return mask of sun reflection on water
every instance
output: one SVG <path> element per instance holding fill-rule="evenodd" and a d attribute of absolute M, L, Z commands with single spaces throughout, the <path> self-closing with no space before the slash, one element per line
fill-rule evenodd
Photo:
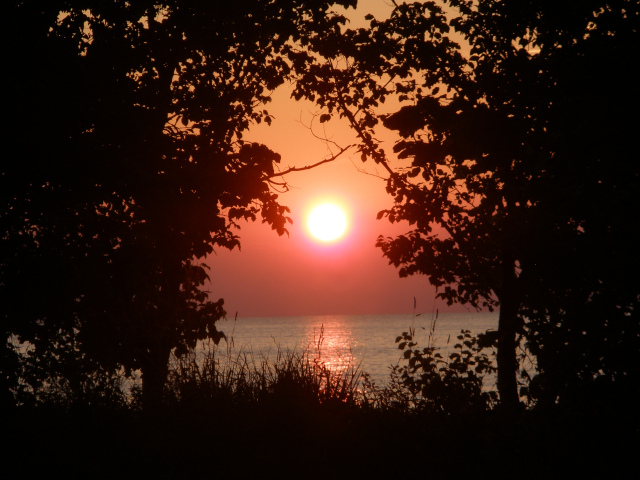
<path fill-rule="evenodd" d="M 337 373 L 345 373 L 350 369 L 358 368 L 356 357 L 362 357 L 355 352 L 358 347 L 358 343 L 354 336 L 350 327 L 338 316 L 324 318 L 319 328 L 316 324 L 308 324 L 306 330 L 305 337 L 312 353 L 315 359 L 320 363 L 326 366 Z"/>

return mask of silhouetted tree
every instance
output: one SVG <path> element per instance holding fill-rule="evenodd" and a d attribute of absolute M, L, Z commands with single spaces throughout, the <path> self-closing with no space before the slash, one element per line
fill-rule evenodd
<path fill-rule="evenodd" d="M 318 62 L 301 80 L 296 95 L 314 98 L 327 109 L 324 121 L 334 112 L 347 119 L 360 139 L 363 160 L 371 158 L 388 171 L 387 191 L 394 197 L 394 207 L 379 214 L 392 222 L 406 220 L 414 229 L 396 238 L 378 238 L 378 245 L 392 264 L 400 268 L 400 275 L 425 274 L 448 303 L 469 304 L 477 308 L 499 306 L 498 349 L 498 386 L 501 404 L 510 410 L 517 407 L 518 338 L 522 334 L 537 359 L 539 374 L 532 384 L 538 400 L 558 401 L 578 384 L 638 378 L 638 364 L 632 360 L 640 349 L 640 330 L 637 316 L 640 286 L 636 272 L 640 264 L 633 232 L 633 195 L 640 187 L 635 137 L 639 99 L 637 91 L 640 8 L 634 1 L 541 2 L 453 1 L 398 4 L 387 21 L 370 20 L 370 28 L 346 32 L 338 42 L 317 43 Z M 397 162 L 384 151 L 379 140 L 381 125 L 397 132 Z"/>
<path fill-rule="evenodd" d="M 340 28 L 341 17 L 326 13 L 331 4 L 354 5 L 356 1 L 247 0 L 238 2 L 176 1 L 15 1 L 3 7 L 9 88 L 7 150 L 0 177 L 2 197 L 2 254 L 0 261 L 3 330 L 7 344 L 3 351 L 2 379 L 4 400 L 11 401 L 10 389 L 17 385 L 15 341 L 28 342 L 38 352 L 50 352 L 71 333 L 82 350 L 105 366 L 142 370 L 144 400 L 156 404 L 161 397 L 170 353 L 174 347 L 179 355 L 203 338 L 221 339 L 215 324 L 224 314 L 222 300 L 211 302 L 202 288 L 208 274 L 196 260 L 212 252 L 215 246 L 232 249 L 240 244 L 231 227 L 240 219 L 255 220 L 259 214 L 280 236 L 286 232 L 287 208 L 280 205 L 269 181 L 278 173 L 279 155 L 263 145 L 243 141 L 243 133 L 253 124 L 273 120 L 265 108 L 271 92 L 289 78 L 296 42 Z"/>

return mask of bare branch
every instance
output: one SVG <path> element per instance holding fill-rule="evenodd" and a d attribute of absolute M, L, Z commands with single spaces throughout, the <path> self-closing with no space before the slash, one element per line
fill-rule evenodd
<path fill-rule="evenodd" d="M 315 168 L 323 164 L 328 163 L 334 161 L 347 150 L 352 147 L 357 146 L 352 144 L 345 147 L 341 148 L 339 152 L 325 159 L 314 164 L 301 167 L 291 167 L 286 170 L 269 175 L 264 178 L 268 179 L 286 175 L 290 173 L 308 170 Z"/>
<path fill-rule="evenodd" d="M 352 159 L 351 162 L 354 167 L 359 173 L 375 177 L 385 181 L 389 180 L 388 179 L 388 177 L 385 177 L 379 174 L 377 171 L 374 173 L 368 171 L 363 168 L 359 167 Z"/>

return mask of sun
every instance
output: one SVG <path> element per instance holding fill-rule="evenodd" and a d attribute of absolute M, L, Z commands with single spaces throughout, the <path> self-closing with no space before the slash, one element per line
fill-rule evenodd
<path fill-rule="evenodd" d="M 337 205 L 330 203 L 325 203 L 315 207 L 309 215 L 307 222 L 309 230 L 313 236 L 320 240 L 327 242 L 337 239 L 345 232 L 347 225 L 347 220 L 344 211 Z"/>

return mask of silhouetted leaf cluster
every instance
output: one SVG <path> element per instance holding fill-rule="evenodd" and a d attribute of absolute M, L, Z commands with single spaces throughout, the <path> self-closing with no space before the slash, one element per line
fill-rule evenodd
<path fill-rule="evenodd" d="M 7 342 L 3 350 L 2 382 L 3 400 L 11 402 L 10 390 L 16 388 L 17 343 L 34 348 L 34 356 L 52 351 L 58 343 L 74 338 L 75 346 L 108 369 L 142 369 L 145 392 L 157 401 L 166 377 L 169 354 L 175 348 L 179 354 L 193 347 L 200 338 L 221 339 L 215 323 L 225 314 L 222 300 L 210 300 L 204 290 L 208 274 L 199 261 L 218 247 L 231 249 L 241 245 L 234 229 L 239 219 L 264 221 L 280 235 L 287 234 L 288 208 L 279 204 L 271 183 L 281 157 L 267 146 L 247 142 L 243 137 L 250 125 L 273 120 L 266 107 L 272 91 L 291 77 L 293 67 L 304 69 L 306 60 L 298 61 L 295 56 L 302 43 L 342 24 L 343 18 L 326 12 L 332 3 L 351 5 L 352 1 L 249 0 L 238 4 L 195 0 L 154 2 L 60 0 L 47 2 L 17 1 L 4 6 L 9 89 L 12 93 L 6 108 L 12 118 L 6 134 L 13 157 L 3 162 L 0 177 L 2 230 L 0 285 L 3 300 L 2 325 Z"/>
<path fill-rule="evenodd" d="M 517 408 L 518 394 L 516 349 L 522 338 L 536 358 L 539 375 L 527 392 L 545 404 L 554 404 L 596 380 L 632 386 L 640 376 L 637 359 L 640 346 L 638 256 L 634 231 L 633 196 L 640 186 L 635 147 L 638 118 L 627 114 L 640 106 L 637 90 L 640 13 L 637 2 L 628 0 L 590 1 L 561 5 L 551 2 L 452 1 L 397 4 L 387 21 L 368 16 L 370 27 L 345 32 L 335 43 L 332 57 L 319 48 L 318 63 L 299 81 L 297 95 L 315 99 L 328 112 L 346 118 L 359 139 L 363 161 L 370 158 L 388 170 L 387 191 L 395 201 L 393 207 L 378 214 L 392 222 L 408 222 L 410 231 L 395 238 L 379 237 L 377 244 L 401 275 L 425 274 L 446 303 L 468 304 L 476 308 L 501 308 L 498 336 L 498 386 L 504 407 Z M 377 134 L 383 126 L 397 133 L 393 154 L 385 150 Z"/>

